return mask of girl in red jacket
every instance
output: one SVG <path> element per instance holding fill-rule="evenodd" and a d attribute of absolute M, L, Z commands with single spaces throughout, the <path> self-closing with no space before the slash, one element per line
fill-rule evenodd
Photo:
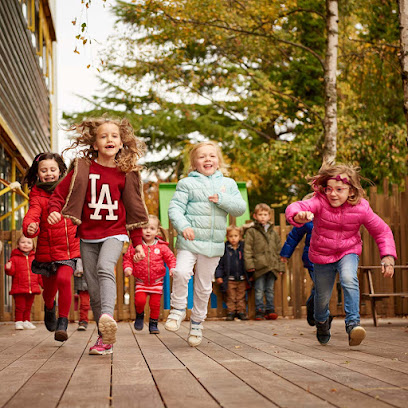
<path fill-rule="evenodd" d="M 164 261 L 171 271 L 176 265 L 176 258 L 168 246 L 168 243 L 158 237 L 159 231 L 165 236 L 157 216 L 153 215 L 149 215 L 149 223 L 143 230 L 143 249 L 145 254 L 144 258 L 140 260 L 134 256 L 136 251 L 130 246 L 123 258 L 123 267 L 125 276 L 129 276 L 133 273 L 136 279 L 135 299 L 136 315 L 136 319 L 134 324 L 135 330 L 143 330 L 144 312 L 147 296 L 150 295 L 149 305 L 150 309 L 149 330 L 151 334 L 160 334 L 159 330 L 157 326 L 160 310 L 160 302 L 163 290 L 163 281 L 166 271 Z"/>
<path fill-rule="evenodd" d="M 33 240 L 21 235 L 17 242 L 17 248 L 12 251 L 10 259 L 5 266 L 5 274 L 12 276 L 12 286 L 9 294 L 14 297 L 15 307 L 15 330 L 32 329 L 36 329 L 36 326 L 32 324 L 30 320 L 31 310 L 35 295 L 41 293 L 42 280 L 40 275 L 33 274 L 31 270 L 31 265 L 34 259 L 35 254 Z"/>
<path fill-rule="evenodd" d="M 48 202 L 56 186 L 66 171 L 66 165 L 59 154 L 46 152 L 37 155 L 26 175 L 25 180 L 31 189 L 29 201 L 29 209 L 23 220 L 23 233 L 28 237 L 38 237 L 36 254 L 32 266 L 33 273 L 42 274 L 44 287 L 43 296 L 45 305 L 44 310 L 44 321 L 47 329 L 55 333 L 55 340 L 60 341 L 67 340 L 68 315 L 71 303 L 71 277 L 75 268 L 76 258 L 80 257 L 79 246 L 79 241 L 76 237 L 76 228 L 70 220 L 64 219 L 52 226 L 47 222 L 48 212 Z M 57 322 L 55 310 L 55 298 L 58 291 L 58 305 L 59 317 Z"/>

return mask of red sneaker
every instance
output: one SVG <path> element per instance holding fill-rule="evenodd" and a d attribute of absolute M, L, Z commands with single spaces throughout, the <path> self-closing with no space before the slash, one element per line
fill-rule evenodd
<path fill-rule="evenodd" d="M 112 354 L 113 352 L 113 345 L 111 344 L 104 344 L 101 336 L 98 336 L 98 338 L 94 346 L 90 347 L 89 351 L 89 355 L 103 355 Z"/>
<path fill-rule="evenodd" d="M 271 313 L 265 314 L 265 319 L 270 320 L 275 320 L 279 317 L 278 316 L 276 313 L 272 312 Z"/>

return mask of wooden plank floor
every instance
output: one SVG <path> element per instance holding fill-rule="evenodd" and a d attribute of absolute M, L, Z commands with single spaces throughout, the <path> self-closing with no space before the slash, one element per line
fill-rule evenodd
<path fill-rule="evenodd" d="M 367 331 L 367 339 L 358 347 L 349 348 L 343 319 L 334 319 L 331 340 L 327 346 L 320 346 L 315 339 L 315 331 L 303 320 L 252 321 L 244 322 L 207 321 L 205 325 L 203 345 L 195 349 L 188 346 L 186 341 L 189 323 L 185 321 L 178 333 L 167 332 L 160 323 L 161 335 L 150 335 L 146 326 L 142 332 L 135 332 L 132 323 L 119 322 L 118 341 L 114 347 L 114 354 L 107 356 L 89 356 L 88 349 L 96 339 L 95 325 L 91 324 L 86 332 L 76 332 L 76 324 L 69 324 L 69 340 L 63 344 L 56 341 L 40 322 L 37 330 L 14 331 L 14 323 L 0 323 L 0 407 L 147 407 L 189 407 L 297 407 L 352 407 L 365 408 L 408 407 L 408 319 L 380 319 L 380 327 L 374 327 L 370 318 L 362 321 Z"/>

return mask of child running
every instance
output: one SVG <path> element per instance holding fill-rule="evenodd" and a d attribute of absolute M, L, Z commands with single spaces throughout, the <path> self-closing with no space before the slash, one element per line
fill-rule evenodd
<path fill-rule="evenodd" d="M 44 314 L 45 327 L 51 332 L 55 332 L 54 337 L 57 341 L 66 341 L 68 337 L 67 331 L 68 323 L 68 316 L 71 303 L 71 277 L 75 268 L 76 259 L 80 256 L 79 241 L 76 237 L 77 227 L 69 220 L 61 220 L 52 226 L 47 221 L 49 200 L 54 190 L 66 172 L 66 166 L 60 154 L 46 152 L 36 156 L 25 177 L 28 186 L 31 190 L 29 198 L 29 209 L 23 220 L 23 233 L 28 238 L 38 237 L 35 258 L 32 264 L 32 272 L 42 275 L 43 284 Z M 58 291 L 58 310 L 59 316 L 57 322 L 55 299 Z"/>
<path fill-rule="evenodd" d="M 235 181 L 228 177 L 224 177 L 222 172 L 226 169 L 220 148 L 217 143 L 210 141 L 196 144 L 190 152 L 190 165 L 188 177 L 184 178 L 177 183 L 176 191 L 170 203 L 169 210 L 169 217 L 178 234 L 177 239 L 177 263 L 173 273 L 173 284 L 171 296 L 171 310 L 164 327 L 170 331 L 177 331 L 186 315 L 186 311 L 189 279 L 194 275 L 194 298 L 188 344 L 193 347 L 198 346 L 202 340 L 202 322 L 206 319 L 208 302 L 212 289 L 212 280 L 220 258 L 224 253 L 227 215 L 240 216 L 245 212 L 246 204 L 242 198 Z"/>
<path fill-rule="evenodd" d="M 35 325 L 31 323 L 31 310 L 35 295 L 41 293 L 42 280 L 40 275 L 32 273 L 31 265 L 35 255 L 33 240 L 21 235 L 17 242 L 17 248 L 12 251 L 11 256 L 5 267 L 5 273 L 12 277 L 12 286 L 9 294 L 14 297 L 15 307 L 15 330 L 32 329 L 36 329 Z"/>
<path fill-rule="evenodd" d="M 330 330 L 331 322 L 329 310 L 329 304 L 337 271 L 344 294 L 345 324 L 350 346 L 359 345 L 365 337 L 366 333 L 360 322 L 359 305 L 360 297 L 357 273 L 359 259 L 362 249 L 362 242 L 359 230 L 361 225 L 364 225 L 377 243 L 381 258 L 382 272 L 384 276 L 392 278 L 394 271 L 394 264 L 397 256 L 392 231 L 382 219 L 374 213 L 369 204 L 363 197 L 364 191 L 360 183 L 360 176 L 356 167 L 342 164 L 322 166 L 317 175 L 311 178 L 311 184 L 315 191 L 315 195 L 309 200 L 292 203 L 286 210 L 287 221 L 298 227 L 314 219 L 314 227 L 310 243 L 309 258 L 314 263 L 315 281 L 315 309 L 314 314 L 317 330 L 317 339 L 322 344 L 327 344 L 331 338 Z"/>
<path fill-rule="evenodd" d="M 167 242 L 161 239 L 158 235 L 160 234 L 165 237 L 164 231 L 161 226 L 158 217 L 154 215 L 149 215 L 149 222 L 147 226 L 143 228 L 143 247 L 145 254 L 145 258 L 140 260 L 134 258 L 135 251 L 131 245 L 123 257 L 123 267 L 125 276 L 129 276 L 133 273 L 136 279 L 135 297 L 136 317 L 134 324 L 135 329 L 139 331 L 143 329 L 144 323 L 144 312 L 147 296 L 150 295 L 149 304 L 150 308 L 149 331 L 152 334 L 159 334 L 158 324 L 158 320 L 160 312 L 160 303 L 163 290 L 163 279 L 166 272 L 164 261 L 171 271 L 176 265 L 176 259 L 169 247 Z"/>
<path fill-rule="evenodd" d="M 142 229 L 148 220 L 146 208 L 143 198 L 143 188 L 137 161 L 143 154 L 146 145 L 134 136 L 134 130 L 127 119 L 117 120 L 102 117 L 87 120 L 71 126 L 69 130 L 77 132 L 69 149 L 79 148 L 78 157 L 73 162 L 70 171 L 55 191 L 49 204 L 49 223 L 54 224 L 63 218 L 72 220 L 78 227 L 78 235 L 80 239 L 81 255 L 94 318 L 98 325 L 99 336 L 94 346 L 90 347 L 89 354 L 99 355 L 113 353 L 113 345 L 116 341 L 117 324 L 113 317 L 116 298 L 116 290 L 115 267 L 125 242 L 129 241 L 128 230 L 135 248 L 135 259 L 143 259 L 145 255 L 142 245 Z"/>

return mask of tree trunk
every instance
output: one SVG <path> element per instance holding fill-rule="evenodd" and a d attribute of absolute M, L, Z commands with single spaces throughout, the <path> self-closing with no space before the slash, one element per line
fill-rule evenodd
<path fill-rule="evenodd" d="M 336 77 L 337 66 L 338 44 L 338 0 L 326 0 L 326 17 L 327 39 L 327 47 L 326 51 L 324 80 L 325 88 L 325 107 L 324 130 L 324 138 L 323 163 L 334 163 L 336 158 L 337 146 L 337 100 Z"/>
<path fill-rule="evenodd" d="M 398 0 L 399 8 L 400 37 L 400 46 L 401 48 L 399 57 L 401 66 L 404 97 L 404 104 L 403 106 L 407 124 L 407 133 L 408 131 L 408 0 Z M 408 133 L 406 138 L 407 146 L 408 144 Z"/>

